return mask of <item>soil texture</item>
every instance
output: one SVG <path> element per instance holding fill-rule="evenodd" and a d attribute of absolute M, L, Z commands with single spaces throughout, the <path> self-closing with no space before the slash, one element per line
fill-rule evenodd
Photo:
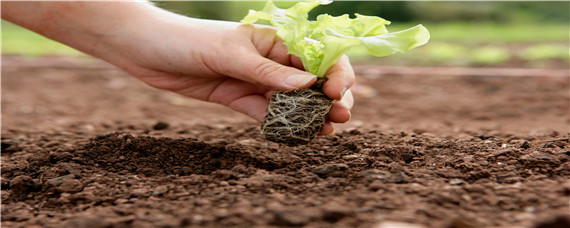
<path fill-rule="evenodd" d="M 570 227 L 570 190 L 569 77 L 562 77 L 396 76 L 357 71 L 357 83 L 353 88 L 356 100 L 351 121 L 338 126 L 339 134 L 319 137 L 306 146 L 288 147 L 265 141 L 259 136 L 260 124 L 243 115 L 221 106 L 188 99 L 149 87 L 113 67 L 92 59 L 26 59 L 4 56 L 2 71 L 2 117 L 1 218 L 3 227 L 375 227 L 444 227 L 453 228 L 500 227 Z"/>

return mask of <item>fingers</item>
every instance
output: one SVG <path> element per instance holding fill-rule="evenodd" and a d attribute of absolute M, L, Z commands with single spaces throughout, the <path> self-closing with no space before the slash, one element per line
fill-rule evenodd
<path fill-rule="evenodd" d="M 218 103 L 250 116 L 260 122 L 262 122 L 264 118 L 268 103 L 268 98 L 264 95 L 267 93 L 267 89 L 239 80 L 229 78 L 225 79 L 203 80 L 199 82 L 185 83 L 186 85 L 195 84 L 197 86 L 189 86 L 183 89 L 173 91 L 182 95 L 210 102 Z"/>
<path fill-rule="evenodd" d="M 292 66 L 296 68 L 304 71 L 305 70 L 302 62 L 300 58 L 294 55 L 288 54 L 288 51 L 286 46 L 284 45 L 282 40 L 278 38 L 276 38 L 273 45 L 271 50 L 270 51 L 266 56 L 267 58 L 287 66 Z M 258 48 L 258 50 L 263 56 L 263 52 Z"/>
<path fill-rule="evenodd" d="M 328 80 L 323 87 L 323 91 L 326 95 L 332 99 L 336 100 L 340 100 L 345 93 L 352 85 L 355 79 L 355 75 L 351 65 L 347 56 L 342 56 L 336 64 L 329 70 L 328 75 Z"/>
<path fill-rule="evenodd" d="M 351 90 L 347 90 L 347 91 L 343 97 L 340 101 L 336 101 L 334 102 L 328 115 L 328 120 L 332 122 L 338 123 L 342 123 L 346 122 L 351 119 L 351 115 L 350 110 L 352 109 L 354 102 L 353 96 Z"/>
<path fill-rule="evenodd" d="M 287 53 L 287 48 L 280 39 L 275 36 L 275 29 L 269 28 L 262 28 L 254 29 L 254 27 L 248 26 L 242 27 L 249 36 L 250 45 L 237 46 L 234 51 L 230 52 L 231 56 L 223 62 L 219 69 L 224 69 L 219 73 L 226 75 L 257 85 L 279 91 L 296 89 L 297 88 L 309 88 L 316 80 L 316 76 L 295 67 L 290 56 Z M 300 61 L 295 58 L 295 62 L 297 65 Z M 221 60 L 216 58 L 215 63 Z"/>
<path fill-rule="evenodd" d="M 265 96 L 257 94 L 249 95 L 237 99 L 228 104 L 228 108 L 229 107 L 237 111 L 245 114 L 255 119 L 259 122 L 263 122 L 264 118 L 266 114 L 267 105 L 267 100 Z"/>
<path fill-rule="evenodd" d="M 309 88 L 316 80 L 316 76 L 303 70 L 301 60 L 297 57 L 292 57 L 287 53 L 287 49 L 282 40 L 275 36 L 275 29 L 262 27 L 243 26 L 241 31 L 245 31 L 248 36 L 252 46 L 246 45 L 235 47 L 236 51 L 231 52 L 231 56 L 220 68 L 224 69 L 221 75 L 228 75 L 247 82 L 280 91 L 301 88 Z"/>
<path fill-rule="evenodd" d="M 321 132 L 317 135 L 322 136 L 332 135 L 336 133 L 336 130 L 332 123 L 330 121 L 326 121 L 324 126 Z"/>
<path fill-rule="evenodd" d="M 343 98 L 339 101 L 334 102 L 328 115 L 328 119 L 325 123 L 323 128 L 319 134 L 321 136 L 331 135 L 336 133 L 336 129 L 333 125 L 333 123 L 343 123 L 348 121 L 351 117 L 350 111 L 353 106 L 354 102 L 353 96 L 351 91 L 347 89 L 347 91 Z"/>
<path fill-rule="evenodd" d="M 242 80 L 255 84 L 260 85 L 276 90 L 290 90 L 298 88 L 309 88 L 316 80 L 316 76 L 296 68 L 283 65 L 258 55 L 249 55 L 251 56 L 244 58 L 236 64 L 243 64 L 240 68 L 235 69 L 244 69 L 243 72 L 237 72 L 235 77 Z"/>

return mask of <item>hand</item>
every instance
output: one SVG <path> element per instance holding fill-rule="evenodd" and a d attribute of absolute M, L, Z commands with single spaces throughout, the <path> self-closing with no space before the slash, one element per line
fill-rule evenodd
<path fill-rule="evenodd" d="M 182 95 L 206 101 L 220 103 L 250 116 L 263 122 L 271 90 L 290 90 L 296 88 L 308 88 L 316 80 L 314 76 L 299 69 L 303 69 L 300 59 L 287 53 L 287 49 L 276 36 L 273 28 L 252 26 L 229 22 L 191 19 L 174 15 L 165 15 L 161 18 L 172 18 L 155 26 L 147 24 L 133 31 L 139 38 L 136 42 L 122 42 L 130 45 L 116 45 L 119 52 L 124 54 L 124 58 L 133 61 L 125 70 L 151 86 L 176 92 Z M 343 57 L 329 72 L 329 81 L 325 84 L 324 91 L 328 96 L 339 101 L 335 102 L 329 114 L 329 122 L 321 134 L 331 134 L 334 129 L 330 122 L 346 122 L 350 117 L 349 111 L 354 101 L 350 91 L 341 99 L 342 90 L 350 87 L 354 79 L 354 75 L 347 57 Z"/>
<path fill-rule="evenodd" d="M 304 71 L 300 59 L 287 53 L 287 49 L 276 36 L 273 28 L 262 26 L 243 25 L 239 23 L 196 19 L 180 16 L 157 8 L 149 4 L 131 3 L 63 3 L 65 13 L 92 14 L 89 18 L 80 18 L 75 21 L 61 21 L 67 28 L 72 27 L 84 34 L 76 39 L 65 35 L 59 40 L 87 53 L 103 59 L 119 67 L 153 87 L 172 91 L 188 97 L 211 102 L 219 103 L 246 114 L 261 122 L 264 118 L 271 90 L 287 90 L 310 87 L 316 80 L 315 76 Z M 323 89 L 326 95 L 336 100 L 329 114 L 329 119 L 321 133 L 325 135 L 333 133 L 334 129 L 331 122 L 341 123 L 350 120 L 350 110 L 353 104 L 353 98 L 349 89 L 354 81 L 354 74 L 347 57 L 343 57 L 328 73 L 329 79 Z M 47 36 L 58 40 L 57 31 L 46 30 Z M 52 30 L 56 30 L 60 27 L 54 25 Z M 76 12 L 86 10 L 90 12 Z"/>

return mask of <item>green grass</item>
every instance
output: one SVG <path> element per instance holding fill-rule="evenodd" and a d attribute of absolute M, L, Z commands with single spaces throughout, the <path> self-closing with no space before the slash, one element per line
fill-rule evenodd
<path fill-rule="evenodd" d="M 451 22 L 437 24 L 427 23 L 423 23 L 426 28 L 430 31 L 431 36 L 431 40 L 440 41 L 450 41 L 466 43 L 486 43 L 503 42 L 507 43 L 534 42 L 541 42 L 564 41 L 568 42 L 570 39 L 570 28 L 568 24 L 530 24 L 526 23 L 514 24 L 500 24 L 488 22 L 470 23 Z M 399 31 L 413 26 L 420 23 L 409 23 L 404 24 L 394 23 L 386 27 L 391 31 Z"/>
<path fill-rule="evenodd" d="M 533 24 L 523 23 L 519 24 L 471 23 L 450 22 L 437 24 L 429 23 L 423 23 L 431 33 L 431 39 L 427 46 L 419 49 L 435 46 L 433 50 L 426 51 L 429 59 L 429 53 L 436 53 L 434 59 L 439 59 L 446 62 L 449 58 L 453 59 L 466 47 L 471 48 L 475 45 L 480 44 L 513 43 L 542 43 L 563 42 L 567 45 L 570 38 L 570 33 L 568 24 Z M 2 54 L 17 54 L 29 56 L 58 55 L 81 55 L 81 53 L 64 45 L 48 39 L 40 35 L 10 23 L 2 20 L 1 26 L 2 50 Z M 489 51 L 476 54 L 481 61 L 491 61 L 504 58 L 504 54 L 496 51 Z M 394 23 L 387 28 L 391 31 L 397 31 L 412 27 L 418 23 Z M 537 53 L 542 56 L 546 55 L 551 56 L 551 51 L 544 48 L 540 50 L 531 50 L 532 53 Z M 486 53 L 491 53 L 497 58 L 489 59 L 485 59 L 480 56 Z M 360 53 L 365 57 L 365 52 Z"/>
<path fill-rule="evenodd" d="M 2 20 L 1 23 L 1 42 L 2 54 L 15 54 L 29 56 L 61 55 L 83 55 L 81 52 L 57 42 L 53 41 L 38 34 L 22 28 L 6 21 Z"/>

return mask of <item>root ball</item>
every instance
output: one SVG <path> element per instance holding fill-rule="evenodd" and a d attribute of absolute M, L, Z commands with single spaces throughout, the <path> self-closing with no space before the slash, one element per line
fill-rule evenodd
<path fill-rule="evenodd" d="M 291 146 L 303 145 L 307 144 L 314 139 L 324 126 L 327 115 L 332 105 L 332 100 L 325 95 L 322 91 L 322 86 L 326 79 L 319 79 L 314 86 L 308 89 L 300 89 L 289 91 L 275 93 L 270 101 L 267 111 L 267 114 L 261 128 L 261 137 L 270 141 Z"/>

